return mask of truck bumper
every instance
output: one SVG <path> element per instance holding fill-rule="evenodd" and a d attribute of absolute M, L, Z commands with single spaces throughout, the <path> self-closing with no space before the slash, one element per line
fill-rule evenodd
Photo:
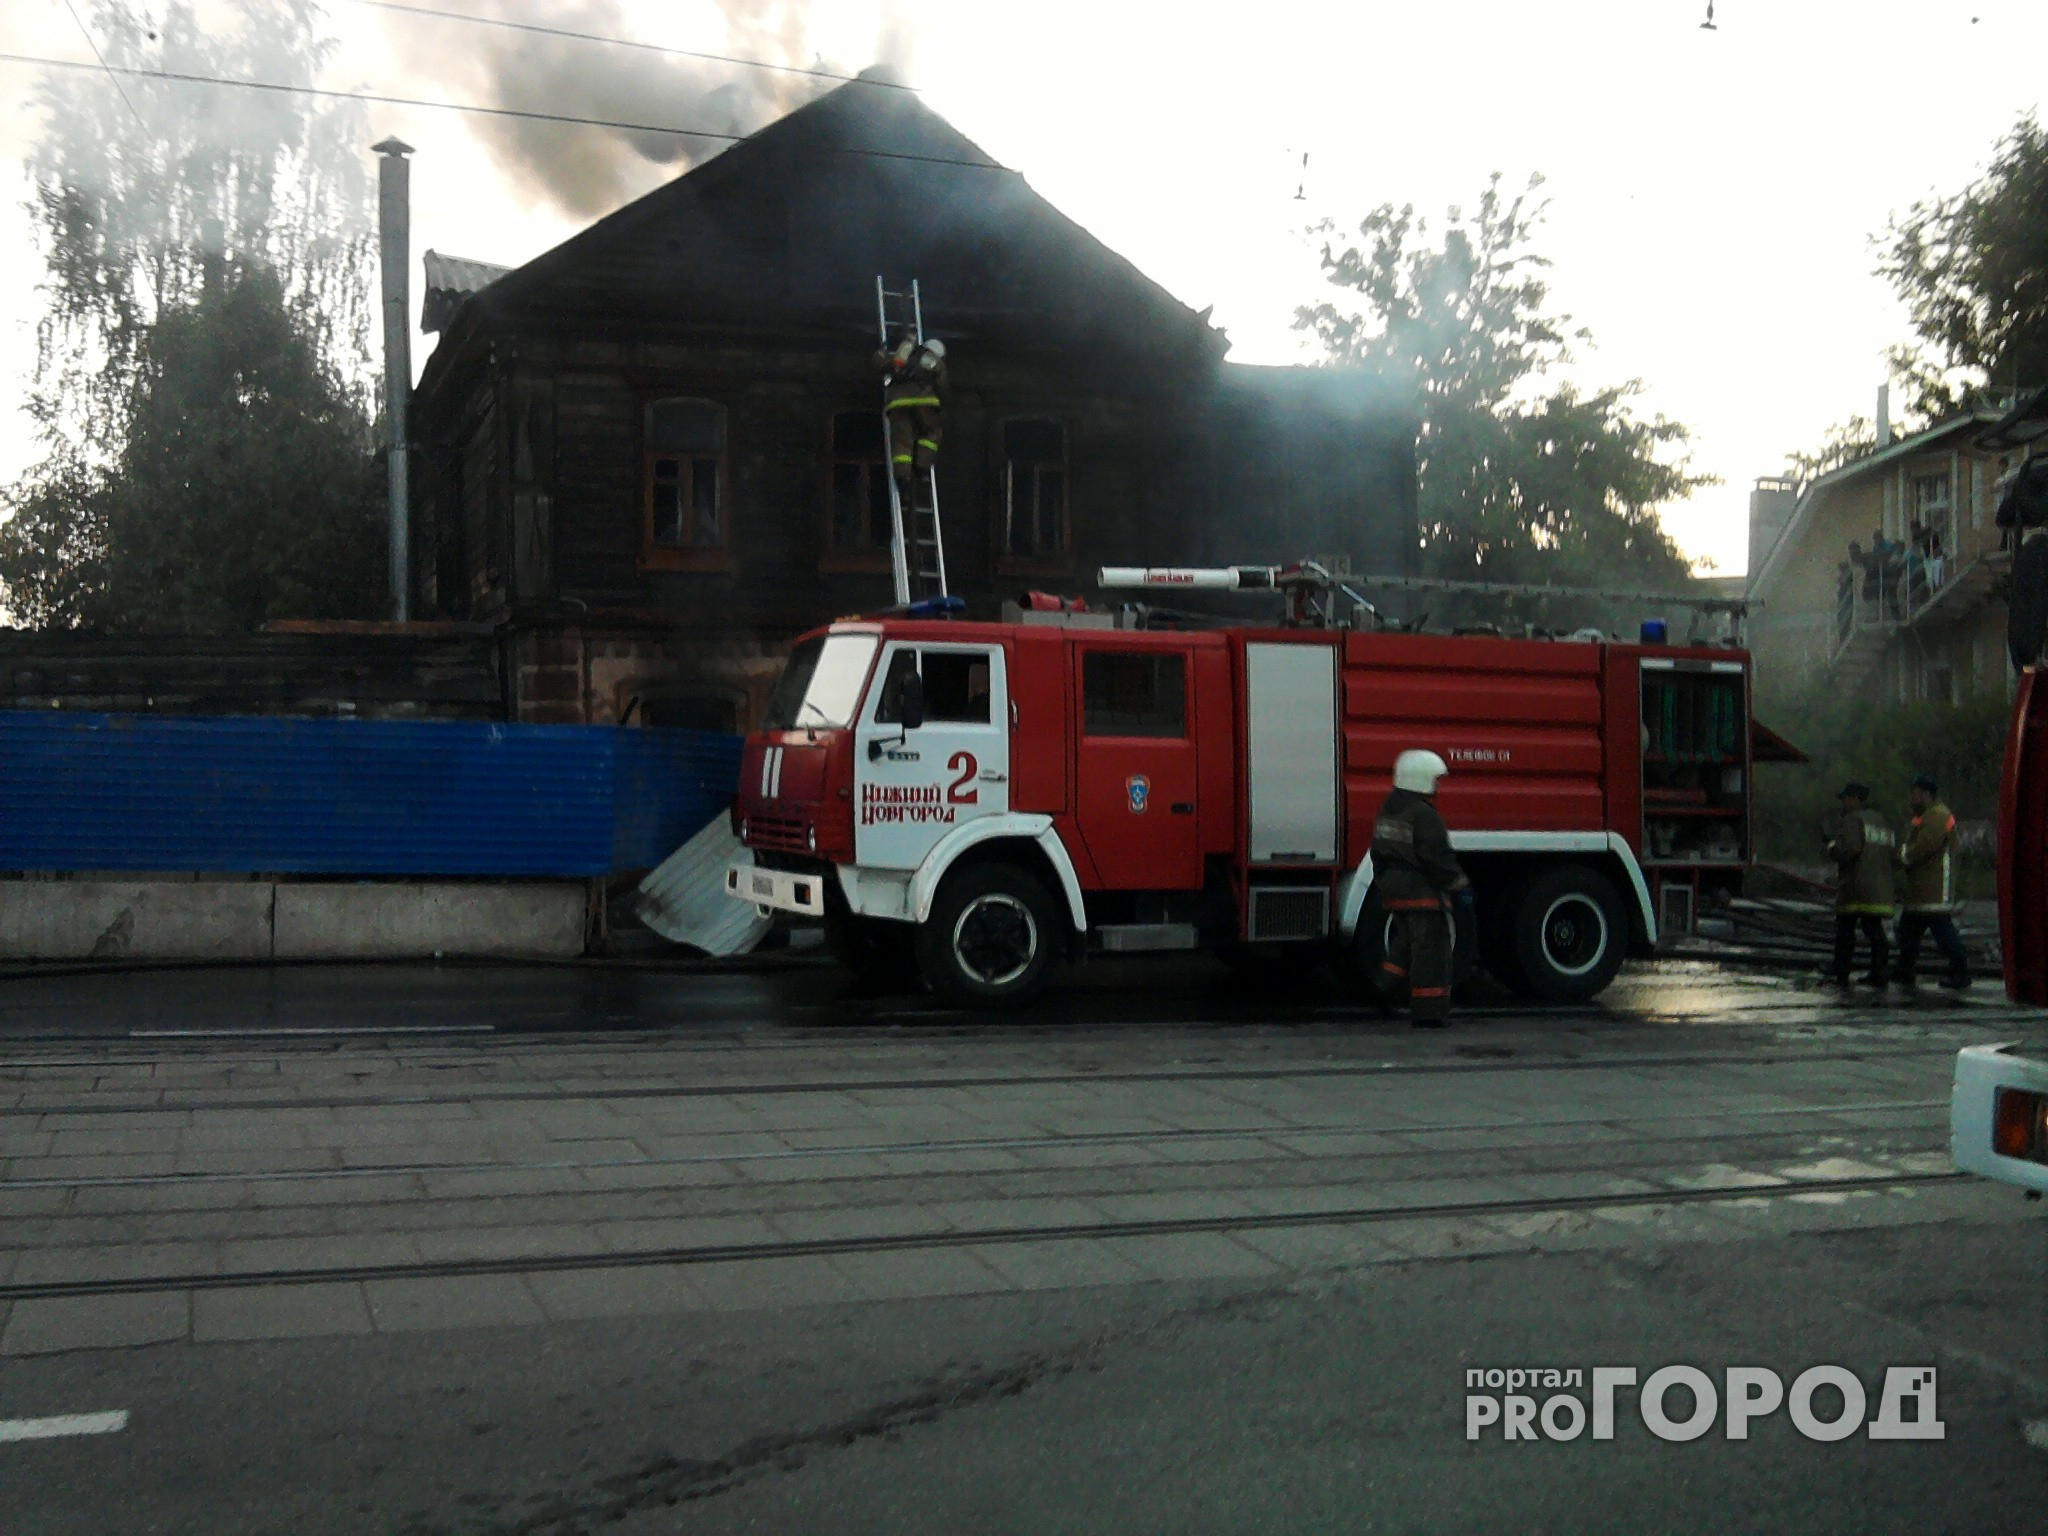
<path fill-rule="evenodd" d="M 1951 1110 L 1951 1161 L 1960 1170 L 2034 1190 L 2048 1190 L 2048 1163 L 2025 1157 L 2001 1155 L 1993 1143 L 2000 1091 L 2048 1097 L 2048 1062 L 2016 1055 L 2009 1044 L 1968 1047 L 1959 1053 L 1955 1066 Z"/>
<path fill-rule="evenodd" d="M 727 895 L 751 903 L 766 911 L 771 910 L 811 917 L 822 917 L 825 910 L 824 877 L 762 868 L 749 863 L 736 862 L 727 866 L 725 879 Z"/>

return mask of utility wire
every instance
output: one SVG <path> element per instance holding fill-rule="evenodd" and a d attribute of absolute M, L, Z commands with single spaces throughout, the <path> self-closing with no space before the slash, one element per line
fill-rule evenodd
<path fill-rule="evenodd" d="M 147 129 L 146 123 L 109 65 L 82 17 L 71 0 L 64 0 L 65 7 L 70 13 L 102 69 L 106 71 L 110 82 L 139 125 Z"/>
<path fill-rule="evenodd" d="M 737 144 L 750 135 L 510 108 L 422 99 L 144 68 L 102 64 L 107 73 L 186 84 L 209 85 L 376 104 L 458 112 L 528 121 L 604 128 L 626 132 L 646 132 Z M 993 161 L 825 145 L 830 153 L 873 159 L 1002 171 L 1015 174 L 1010 168 Z M 0 52 L 0 62 L 45 68 L 90 71 L 97 66 L 81 61 Z"/>
<path fill-rule="evenodd" d="M 353 0 L 358 6 L 415 16 L 637 50 L 839 82 L 850 82 L 863 78 L 825 69 L 776 64 L 729 55 L 683 49 L 620 37 L 588 33 L 564 28 L 450 11 L 391 0 Z M 904 90 L 914 89 L 897 81 L 868 78 L 863 83 Z"/>

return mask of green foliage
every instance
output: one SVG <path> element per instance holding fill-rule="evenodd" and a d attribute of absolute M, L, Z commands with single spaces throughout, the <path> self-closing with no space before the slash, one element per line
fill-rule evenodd
<path fill-rule="evenodd" d="M 369 188 L 359 107 L 325 108 L 293 95 L 201 96 L 166 82 L 65 74 L 34 93 L 44 126 L 26 161 L 46 272 L 36 380 L 28 401 L 46 457 L 0 497 L 0 580 L 13 621 L 41 625 L 196 630 L 248 627 L 276 617 L 362 616 L 378 611 L 382 558 L 376 558 L 369 351 Z M 110 63 L 309 84 L 327 51 L 315 0 L 236 0 L 202 27 L 189 0 L 174 0 L 154 25 L 128 0 L 99 0 L 91 18 Z"/>
<path fill-rule="evenodd" d="M 1995 818 L 2004 743 L 2011 706 L 2000 691 L 1957 704 L 1874 705 L 1867 696 L 1845 697 L 1822 682 L 1801 692 L 1760 696 L 1756 714 L 1812 757 L 1809 765 L 1765 765 L 1758 769 L 1755 790 L 1756 838 L 1761 858 L 1809 864 L 1820 859 L 1820 828 L 1836 816 L 1835 791 L 1852 779 L 1872 786 L 1873 804 L 1888 820 L 1903 825 L 1910 817 L 1906 793 L 1915 774 L 1928 773 L 1939 782 L 1943 800 L 1960 819 Z"/>
<path fill-rule="evenodd" d="M 111 466 L 61 460 L 8 497 L 14 515 L 0 529 L 0 572 L 20 616 L 35 624 L 192 632 L 241 631 L 275 618 L 357 617 L 374 610 L 383 564 L 380 481 L 361 415 L 290 315 L 274 272 L 259 266 L 221 277 L 195 299 L 159 315 L 144 337 L 120 451 Z"/>
<path fill-rule="evenodd" d="M 2009 389 L 2048 382 L 2048 131 L 2029 113 L 2001 140 L 1986 173 L 1958 194 L 1921 201 L 1888 228 L 1881 247 L 1880 273 L 1890 279 L 1908 304 L 1919 345 L 1893 349 L 1892 365 L 1908 386 L 1907 408 L 1930 422 L 1957 413 L 1973 385 Z"/>
<path fill-rule="evenodd" d="M 1642 385 L 1633 382 L 1587 393 L 1548 376 L 1571 360 L 1569 341 L 1589 338 L 1563 315 L 1547 313 L 1546 261 L 1531 248 L 1546 205 L 1530 201 L 1542 178 L 1509 202 L 1494 176 L 1469 220 L 1454 206 L 1437 240 L 1411 207 L 1380 206 L 1361 220 L 1357 244 L 1340 244 L 1327 226 L 1321 265 L 1330 284 L 1363 297 L 1362 311 L 1325 303 L 1298 308 L 1295 327 L 1316 334 L 1331 362 L 1374 368 L 1409 387 L 1419 402 L 1418 472 L 1422 575 L 1472 580 L 1681 591 L 1691 578 L 1686 561 L 1660 526 L 1655 509 L 1710 481 L 1664 456 L 1687 440 L 1686 429 L 1659 416 L 1641 420 L 1629 407 Z M 1552 600 L 1510 606 L 1512 617 L 1556 624 L 1606 616 L 1599 605 Z"/>
<path fill-rule="evenodd" d="M 1803 484 L 1874 451 L 1876 446 L 1875 428 L 1868 418 L 1856 415 L 1829 428 L 1818 446 L 1810 450 L 1793 450 L 1786 454 L 1786 469 Z"/>

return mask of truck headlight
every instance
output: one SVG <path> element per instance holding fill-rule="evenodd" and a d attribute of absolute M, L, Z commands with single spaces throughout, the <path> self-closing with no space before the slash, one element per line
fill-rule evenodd
<path fill-rule="evenodd" d="M 809 850 L 813 853 L 817 852 L 818 842 L 816 829 L 813 825 L 807 829 L 807 841 Z"/>
<path fill-rule="evenodd" d="M 2012 1088 L 2000 1088 L 1995 1093 L 1992 1129 L 1992 1147 L 1999 1156 L 2048 1164 L 2048 1095 Z"/>

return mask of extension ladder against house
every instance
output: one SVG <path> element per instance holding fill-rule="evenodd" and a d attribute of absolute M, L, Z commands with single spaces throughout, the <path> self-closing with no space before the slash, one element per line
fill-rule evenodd
<path fill-rule="evenodd" d="M 893 465 L 886 465 L 891 511 L 893 571 L 897 606 L 948 596 L 935 467 L 927 470 L 921 483 L 914 479 L 910 507 L 905 507 Z M 905 292 L 888 290 L 879 274 L 875 279 L 880 347 L 885 353 L 907 335 L 920 346 L 924 343 L 919 285 L 914 278 Z M 884 413 L 884 453 L 887 458 L 888 422 Z M 900 306 L 892 319 L 890 301 Z"/>

